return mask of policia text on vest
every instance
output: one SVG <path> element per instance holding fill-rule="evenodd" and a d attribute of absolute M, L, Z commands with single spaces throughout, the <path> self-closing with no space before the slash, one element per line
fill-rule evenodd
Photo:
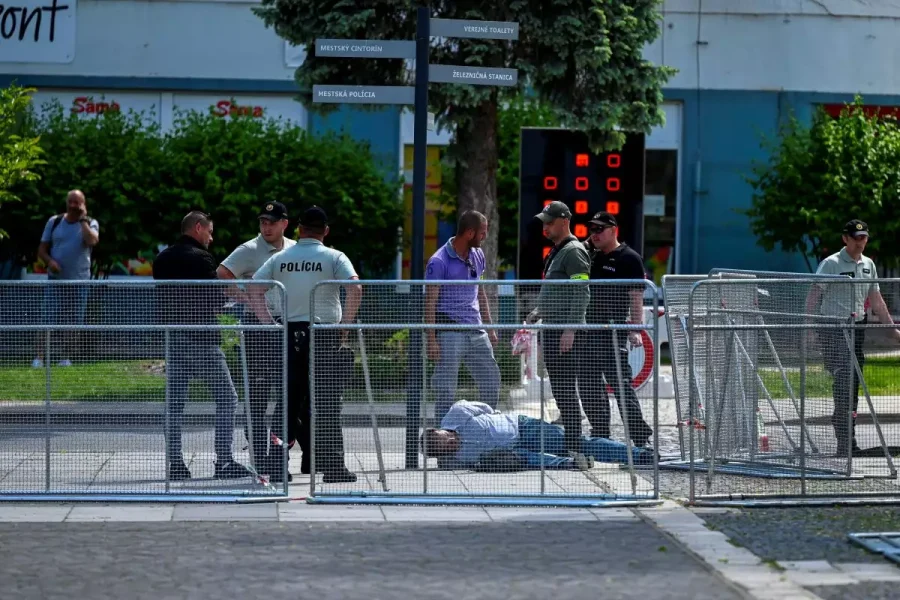
<path fill-rule="evenodd" d="M 329 231 L 326 212 L 313 205 L 301 215 L 298 242 L 292 247 L 274 255 L 263 264 L 254 276 L 254 280 L 274 280 L 283 283 L 287 297 L 288 347 L 288 377 L 289 431 L 293 429 L 302 451 L 301 472 L 310 472 L 309 458 L 311 451 L 311 403 L 309 383 L 310 342 L 309 326 L 312 319 L 325 324 L 352 323 L 356 316 L 362 293 L 361 285 L 346 285 L 346 310 L 342 309 L 339 289 L 335 287 L 318 288 L 315 299 L 315 315 L 310 315 L 311 295 L 317 283 L 328 280 L 356 280 L 358 276 L 349 258 L 343 252 L 324 246 L 323 241 Z M 315 355 L 315 401 L 316 405 L 315 442 L 316 471 L 324 473 L 323 483 L 353 482 L 358 478 L 345 467 L 341 415 L 341 397 L 344 383 L 353 365 L 352 351 L 344 344 L 348 331 L 327 330 L 316 334 Z M 272 321 L 258 290 L 252 300 L 253 309 L 262 322 Z"/>

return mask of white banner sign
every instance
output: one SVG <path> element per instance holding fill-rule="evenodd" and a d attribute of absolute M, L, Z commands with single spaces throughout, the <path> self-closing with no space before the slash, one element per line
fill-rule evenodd
<path fill-rule="evenodd" d="M 75 55 L 77 0 L 22 0 L 15 4 L 0 4 L 0 63 L 71 63 Z"/>

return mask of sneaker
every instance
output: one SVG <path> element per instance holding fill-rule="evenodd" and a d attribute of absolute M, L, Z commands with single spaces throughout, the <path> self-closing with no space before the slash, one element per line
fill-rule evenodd
<path fill-rule="evenodd" d="M 35 358 L 31 364 L 32 368 L 42 368 L 44 365 L 43 360 L 39 358 Z"/>
<path fill-rule="evenodd" d="M 72 366 L 72 362 L 70 360 L 66 359 L 61 361 L 58 364 L 58 366 L 63 367 L 70 367 Z"/>
<path fill-rule="evenodd" d="M 576 469 L 582 471 L 587 471 L 593 468 L 594 464 L 594 457 L 579 453 L 570 452 L 569 455 L 573 459 Z"/>
<path fill-rule="evenodd" d="M 192 477 L 191 473 L 182 460 L 178 460 L 170 462 L 168 472 L 168 480 L 173 481 L 178 481 L 190 479 Z"/>
<path fill-rule="evenodd" d="M 237 479 L 252 476 L 251 472 L 243 465 L 232 460 L 225 463 L 215 463 L 215 479 Z"/>
<path fill-rule="evenodd" d="M 329 471 L 325 472 L 323 479 L 323 483 L 352 483 L 357 481 L 357 476 L 345 467 L 342 467 L 337 470 Z"/>

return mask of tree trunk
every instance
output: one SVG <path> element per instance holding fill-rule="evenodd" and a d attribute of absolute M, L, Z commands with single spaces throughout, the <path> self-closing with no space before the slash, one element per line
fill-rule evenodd
<path fill-rule="evenodd" d="M 498 138 L 498 124 L 497 105 L 495 100 L 489 100 L 471 110 L 466 121 L 458 125 L 455 142 L 457 159 L 456 174 L 458 215 L 467 210 L 477 210 L 488 218 L 488 234 L 482 245 L 486 260 L 485 279 L 496 279 L 499 259 L 499 218 L 497 198 Z M 494 319 L 498 320 L 497 301 L 498 291 L 496 286 L 488 286 L 486 290 Z"/>

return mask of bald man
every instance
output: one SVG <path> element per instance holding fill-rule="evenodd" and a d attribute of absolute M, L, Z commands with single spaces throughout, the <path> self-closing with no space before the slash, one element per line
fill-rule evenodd
<path fill-rule="evenodd" d="M 66 212 L 50 217 L 45 226 L 38 250 L 38 256 L 47 266 L 48 280 L 87 280 L 91 278 L 91 250 L 99 243 L 99 223 L 87 215 L 85 195 L 79 190 L 72 190 L 67 193 Z M 45 324 L 82 324 L 89 290 L 86 286 L 62 286 L 55 284 L 47 287 L 44 296 L 43 311 Z M 66 331 L 51 350 L 62 366 L 70 366 L 74 338 Z M 37 355 L 32 366 L 38 368 L 43 366 L 43 343 L 40 343 Z"/>

